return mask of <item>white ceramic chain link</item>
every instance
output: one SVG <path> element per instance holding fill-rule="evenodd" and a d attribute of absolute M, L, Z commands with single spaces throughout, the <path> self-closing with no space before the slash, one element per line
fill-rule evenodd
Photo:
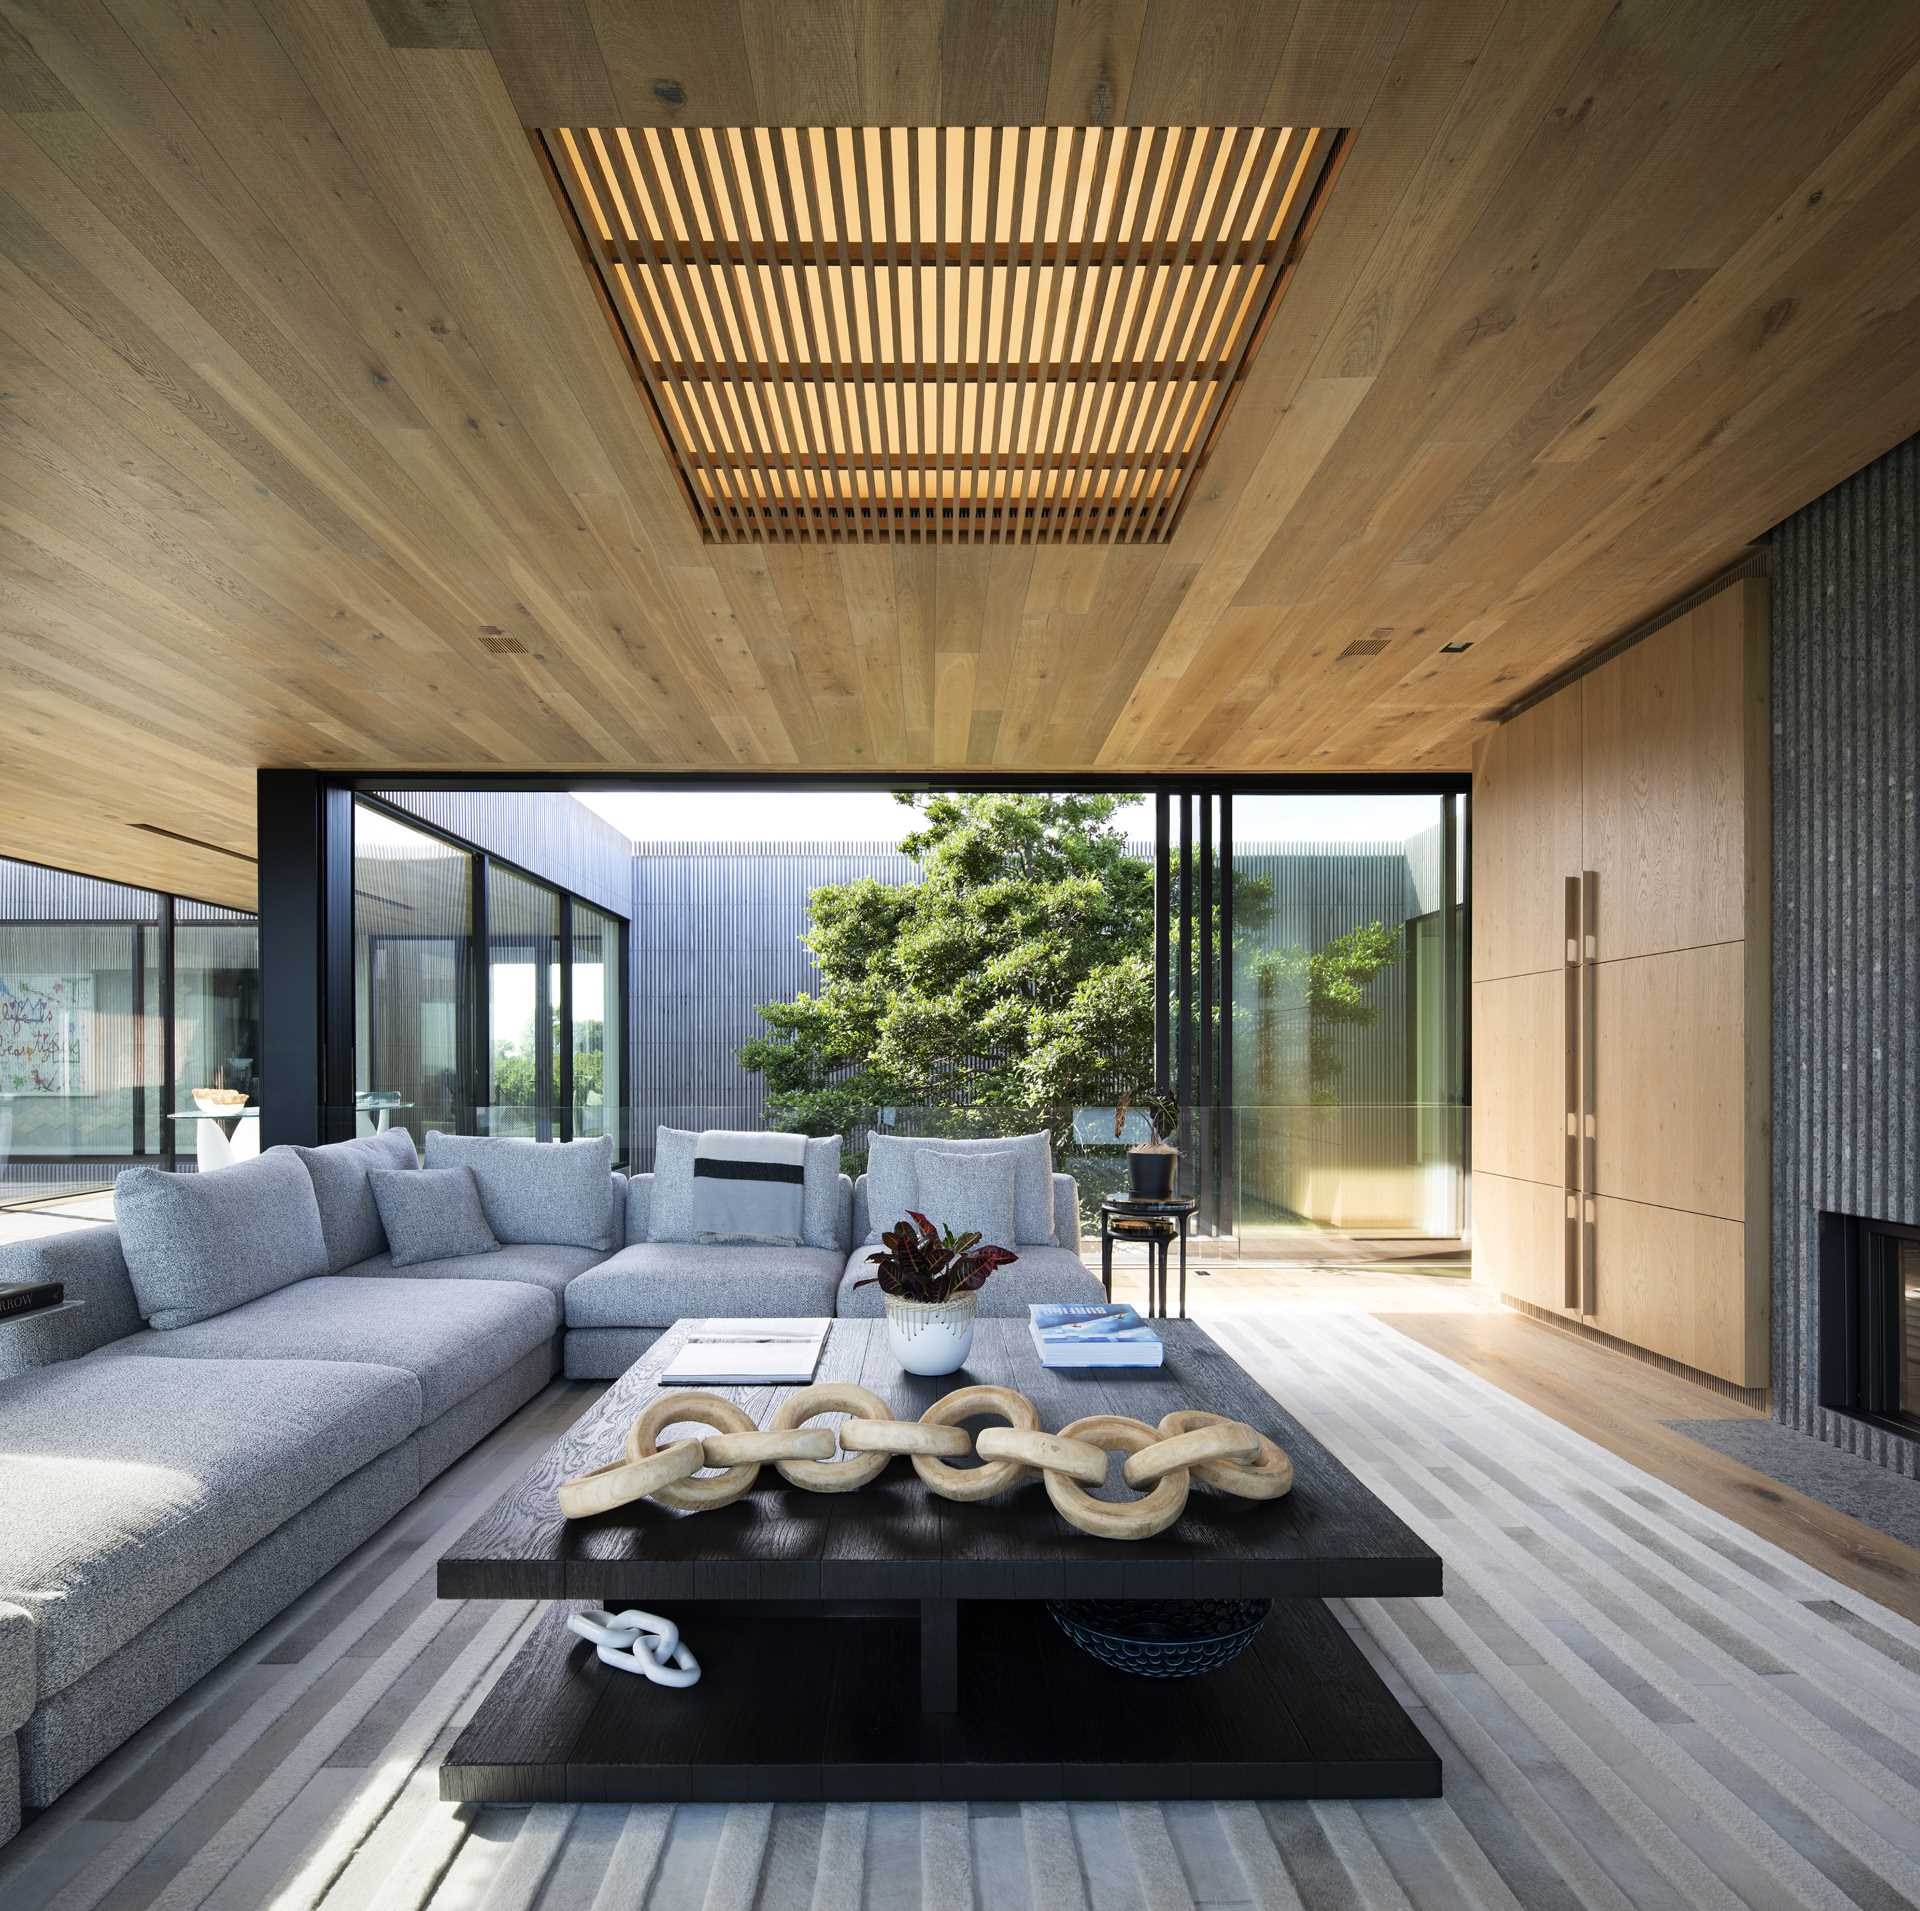
<path fill-rule="evenodd" d="M 701 1674 L 700 1664 L 680 1636 L 677 1625 L 667 1618 L 638 1609 L 626 1609 L 617 1614 L 591 1608 L 568 1615 L 567 1624 L 570 1631 L 596 1646 L 597 1656 L 606 1665 L 637 1675 L 664 1686 L 686 1689 L 698 1682 Z"/>

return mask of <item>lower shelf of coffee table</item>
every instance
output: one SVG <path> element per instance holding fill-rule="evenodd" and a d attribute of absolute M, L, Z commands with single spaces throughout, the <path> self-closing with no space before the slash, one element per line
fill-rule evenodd
<path fill-rule="evenodd" d="M 564 1628 L 566 1606 L 550 1608 L 451 1748 L 439 1775 L 443 1800 L 499 1803 L 973 1799 L 1358 1798 L 1439 1796 L 1441 1761 L 1331 1612 L 1319 1600 L 1279 1600 L 1254 1646 L 1230 1667 L 1202 1677 L 1159 1681 L 1109 1670 L 1072 1644 L 1038 1603 L 978 1603 L 961 1607 L 959 1710 L 948 1715 L 921 1711 L 918 1624 L 911 1619 L 709 1615 L 696 1602 L 672 1608 L 704 1670 L 700 1684 L 681 1692 L 605 1666 Z"/>

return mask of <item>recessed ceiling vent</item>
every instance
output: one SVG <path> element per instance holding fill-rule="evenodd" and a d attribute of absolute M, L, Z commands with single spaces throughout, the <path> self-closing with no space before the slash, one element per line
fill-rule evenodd
<path fill-rule="evenodd" d="M 1317 128 L 612 128 L 534 133 L 703 534 L 711 540 L 1164 541 L 1176 527 L 1330 186 L 1345 135 Z"/>
<path fill-rule="evenodd" d="M 1370 637 L 1351 641 L 1334 657 L 1336 662 L 1382 654 L 1389 648 L 1389 639 L 1382 637 Z"/>

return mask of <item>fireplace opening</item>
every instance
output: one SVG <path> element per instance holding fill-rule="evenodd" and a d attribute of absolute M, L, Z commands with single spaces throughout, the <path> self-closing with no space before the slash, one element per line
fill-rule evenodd
<path fill-rule="evenodd" d="M 1920 1227 L 1837 1214 L 1822 1214 L 1820 1230 L 1819 1337 L 1821 1401 L 1828 1409 L 1920 1426 Z"/>

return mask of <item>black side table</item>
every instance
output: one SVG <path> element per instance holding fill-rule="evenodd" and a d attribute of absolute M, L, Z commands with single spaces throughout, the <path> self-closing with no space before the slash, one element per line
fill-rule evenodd
<path fill-rule="evenodd" d="M 1101 1202 L 1102 1285 L 1109 1302 L 1112 1297 L 1113 1247 L 1115 1240 L 1142 1242 L 1148 1247 L 1148 1316 L 1162 1318 L 1167 1317 L 1169 1258 L 1173 1242 L 1179 1243 L 1180 1317 L 1186 1318 L 1188 1225 L 1197 1208 L 1197 1199 L 1186 1195 L 1146 1200 L 1114 1194 Z"/>

